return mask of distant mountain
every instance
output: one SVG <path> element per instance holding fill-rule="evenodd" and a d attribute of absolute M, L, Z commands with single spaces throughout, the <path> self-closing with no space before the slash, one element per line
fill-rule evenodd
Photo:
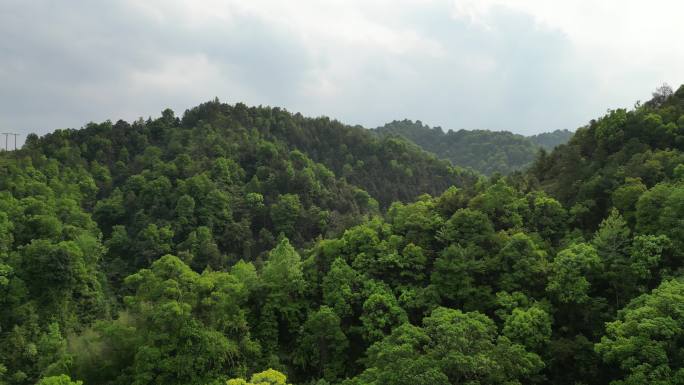
<path fill-rule="evenodd" d="M 383 137 L 390 136 L 401 136 L 415 143 L 427 151 L 435 154 L 439 157 L 451 161 L 453 165 L 461 167 L 470 168 L 486 175 L 497 173 L 507 174 L 527 167 L 534 161 L 540 148 L 551 149 L 560 144 L 566 143 L 573 134 L 567 130 L 558 130 L 551 133 L 538 134 L 529 138 L 521 135 L 505 131 L 469 130 L 449 131 L 445 133 L 440 126 L 432 128 L 419 121 L 403 120 L 389 123 L 375 129 L 376 133 Z"/>
<path fill-rule="evenodd" d="M 548 150 L 553 150 L 556 146 L 567 143 L 573 135 L 573 132 L 566 129 L 562 130 L 556 130 L 552 132 L 547 132 L 534 135 L 528 137 L 528 139 L 539 146 L 544 148 Z"/>

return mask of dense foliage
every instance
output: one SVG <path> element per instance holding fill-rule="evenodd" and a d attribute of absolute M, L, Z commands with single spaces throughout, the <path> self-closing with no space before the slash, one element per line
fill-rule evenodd
<path fill-rule="evenodd" d="M 642 105 L 637 104 L 633 110 L 619 109 L 610 111 L 604 116 L 590 122 L 587 126 L 579 128 L 568 144 L 561 146 L 551 153 L 542 153 L 532 169 L 532 176 L 539 181 L 539 186 L 558 199 L 573 212 L 579 228 L 593 229 L 615 206 L 630 224 L 643 231 L 653 232 L 670 227 L 669 232 L 676 231 L 677 212 L 675 207 L 679 188 L 678 183 L 684 175 L 684 88 L 680 87 L 675 94 L 668 87 L 655 94 L 652 100 Z"/>
<path fill-rule="evenodd" d="M 631 111 L 613 112 L 581 129 L 571 143 L 539 156 L 529 172 L 482 178 L 452 168 L 398 138 L 377 139 L 363 130 L 324 119 L 308 119 L 279 110 L 207 103 L 176 118 L 169 109 L 155 120 L 92 124 L 81 130 L 61 130 L 41 138 L 32 136 L 22 150 L 0 155 L 0 385 L 79 385 L 216 384 L 239 385 L 336 384 L 344 385 L 497 384 L 684 384 L 684 162 L 679 131 L 684 132 L 684 86 L 676 92 L 662 93 Z M 376 178 L 402 189 L 393 192 L 375 187 Z"/>
<path fill-rule="evenodd" d="M 552 150 L 559 145 L 567 143 L 573 135 L 573 132 L 566 129 L 560 130 L 561 129 L 550 132 L 546 132 L 526 137 L 531 141 L 541 147 L 547 150 Z"/>
<path fill-rule="evenodd" d="M 496 173 L 505 174 L 524 169 L 534 161 L 540 148 L 551 149 L 560 144 L 566 143 L 573 134 L 567 130 L 559 130 L 549 133 L 544 133 L 528 137 L 504 131 L 470 130 L 447 131 L 446 133 L 439 127 L 432 128 L 419 121 L 402 120 L 404 121 L 394 121 L 374 130 L 380 137 L 402 137 L 415 143 L 425 150 L 450 161 L 455 165 L 473 169 L 482 174 L 489 175 Z"/>
<path fill-rule="evenodd" d="M 348 126 L 326 117 L 307 118 L 298 113 L 292 114 L 279 108 L 249 107 L 242 104 L 231 105 L 221 104 L 216 100 L 186 111 L 180 123 L 186 132 L 198 127 L 208 125 L 214 127 L 219 135 L 232 135 L 235 128 L 241 128 L 263 140 L 284 144 L 290 150 L 299 150 L 314 161 L 323 164 L 337 176 L 365 190 L 384 207 L 397 200 L 406 201 L 414 199 L 422 193 L 439 194 L 452 185 L 470 184 L 477 178 L 475 174 L 450 166 L 448 162 L 426 153 L 409 141 L 393 138 L 379 138 L 361 126 Z M 234 139 L 233 147 L 244 152 L 241 141 Z M 253 153 L 251 161 L 262 157 Z"/>

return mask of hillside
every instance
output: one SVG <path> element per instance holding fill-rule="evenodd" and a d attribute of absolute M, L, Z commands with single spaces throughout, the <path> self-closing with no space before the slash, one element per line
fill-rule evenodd
<path fill-rule="evenodd" d="M 680 87 L 675 93 L 668 89 L 661 93 L 655 93 L 652 100 L 631 110 L 616 109 L 580 128 L 568 143 L 547 154 L 543 154 L 535 163 L 529 174 L 538 181 L 540 187 L 554 196 L 577 213 L 578 221 L 593 228 L 614 206 L 634 222 L 640 216 L 635 213 L 637 200 L 641 194 L 656 187 L 663 188 L 664 183 L 673 183 L 684 174 L 684 122 L 684 88 Z"/>
<path fill-rule="evenodd" d="M 424 193 L 439 194 L 451 185 L 469 185 L 475 182 L 479 176 L 459 167 L 451 167 L 449 163 L 423 151 L 408 141 L 391 138 L 377 138 L 361 126 L 349 126 L 326 117 L 308 118 L 298 114 L 292 114 L 280 108 L 248 107 L 242 104 L 230 105 L 212 101 L 185 112 L 181 125 L 185 130 L 204 124 L 209 124 L 221 130 L 247 127 L 265 140 L 283 143 L 289 149 L 303 152 L 314 161 L 322 164 L 349 183 L 363 188 L 385 208 L 394 201 L 409 201 Z"/>
<path fill-rule="evenodd" d="M 30 136 L 21 151 L 0 154 L 0 384 L 5 385 L 261 385 L 558 384 L 563 385 L 680 384 L 684 355 L 684 86 L 676 92 L 658 91 L 652 100 L 631 110 L 615 110 L 579 129 L 569 143 L 540 153 L 531 169 L 485 179 L 452 167 L 396 136 L 379 138 L 364 129 L 321 118 L 308 118 L 279 109 L 209 102 L 187 111 L 181 119 L 168 109 L 157 119 L 93 123 L 79 130 L 59 130 L 42 137 Z"/>
<path fill-rule="evenodd" d="M 566 129 L 564 130 L 557 130 L 550 132 L 546 132 L 526 137 L 534 143 L 543 148 L 547 150 L 553 150 L 556 146 L 567 143 L 573 135 L 574 133 Z"/>
<path fill-rule="evenodd" d="M 453 167 L 404 140 L 396 138 L 379 139 L 360 127 L 351 127 L 326 118 L 308 118 L 279 109 L 222 104 L 215 100 L 186 111 L 181 119 L 167 108 L 158 119 L 91 123 L 80 129 L 58 130 L 41 138 L 30 134 L 22 150 L 0 154 L 0 286 L 3 291 L 0 343 L 0 369 L 9 368 L 10 383 L 34 383 L 43 369 L 36 370 L 37 358 L 48 353 L 40 349 L 38 357 L 16 357 L 13 352 L 48 336 L 45 327 L 57 327 L 48 333 L 71 333 L 84 330 L 93 320 L 115 318 L 127 292 L 126 277 L 171 253 L 195 271 L 224 270 L 243 259 L 260 266 L 282 239 L 298 248 L 309 247 L 322 237 L 340 236 L 345 229 L 366 221 L 395 200 L 409 201 L 422 194 L 438 194 L 454 184 L 470 189 L 479 176 Z M 26 316 L 36 320 L 27 324 Z M 24 329 L 14 327 L 23 323 Z"/>
<path fill-rule="evenodd" d="M 540 148 L 552 149 L 557 145 L 567 142 L 572 133 L 566 130 L 559 130 L 528 137 L 504 131 L 470 130 L 447 131 L 446 133 L 439 127 L 432 128 L 418 121 L 402 120 L 389 123 L 374 130 L 382 137 L 401 136 L 415 143 L 426 151 L 436 154 L 438 158 L 450 160 L 452 164 L 462 167 L 469 168 L 486 175 L 490 175 L 494 173 L 508 174 L 514 171 L 523 169 L 531 164 L 535 159 Z"/>
<path fill-rule="evenodd" d="M 172 245 L 195 235 L 191 230 L 198 226 L 210 233 L 210 242 L 216 242 L 221 251 L 235 258 L 259 254 L 271 248 L 280 232 L 300 247 L 321 235 L 338 234 L 350 225 L 385 208 L 393 201 L 409 201 L 422 194 L 439 194 L 451 185 L 470 186 L 477 180 L 476 175 L 450 166 L 408 142 L 397 138 L 378 139 L 360 127 L 350 127 L 326 118 L 308 118 L 276 108 L 249 107 L 239 104 L 233 106 L 212 101 L 186 111 L 182 118 L 176 118 L 172 110 L 165 110 L 160 118 L 148 121 L 91 123 L 81 130 L 59 130 L 40 138 L 30 135 L 22 152 L 34 166 L 43 167 L 46 159 L 78 174 L 91 189 L 82 200 L 107 237 L 124 236 L 134 240 L 135 247 L 120 251 L 137 255 L 150 253 L 143 238 L 147 236 L 173 238 L 166 240 Z M 149 255 L 148 262 L 159 256 Z"/>

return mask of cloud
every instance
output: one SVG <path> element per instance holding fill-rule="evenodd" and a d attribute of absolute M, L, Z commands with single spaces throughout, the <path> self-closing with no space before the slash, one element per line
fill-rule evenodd
<path fill-rule="evenodd" d="M 504 8 L 524 13 L 530 16 L 540 29 L 556 30 L 563 34 L 575 48 L 577 58 L 590 67 L 596 78 L 594 92 L 602 94 L 595 103 L 614 104 L 631 104 L 635 97 L 647 97 L 655 85 L 667 81 L 676 86 L 684 80 L 684 50 L 678 49 L 675 36 L 684 36 L 684 25 L 680 20 L 684 10 L 684 3 L 674 0 L 655 0 L 647 2 L 636 0 L 605 0 L 600 2 L 589 0 L 550 1 L 538 0 L 454 0 L 454 16 L 458 19 L 467 19 L 474 23 L 488 25 L 493 10 Z"/>
<path fill-rule="evenodd" d="M 372 127 L 393 119 L 410 118 L 449 128 L 484 128 L 529 133 L 579 126 L 609 108 L 629 105 L 666 80 L 675 85 L 682 80 L 683 51 L 676 49 L 683 28 L 676 19 L 683 7 L 676 2 L 657 0 L 649 3 L 611 0 L 598 3 L 586 0 L 551 2 L 540 0 L 345 0 L 283 2 L 275 0 L 207 0 L 200 3 L 187 0 L 107 1 L 4 0 L 0 6 L 0 130 L 44 133 L 57 128 L 78 127 L 89 121 L 156 115 L 167 106 L 179 112 L 216 96 L 225 101 L 280 106 L 309 115 L 328 115 L 348 123 Z"/>

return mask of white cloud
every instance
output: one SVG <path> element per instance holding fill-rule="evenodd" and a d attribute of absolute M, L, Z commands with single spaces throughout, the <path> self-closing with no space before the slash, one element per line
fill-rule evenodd
<path fill-rule="evenodd" d="M 601 91 L 613 98 L 627 102 L 635 97 L 635 92 L 653 89 L 657 83 L 668 81 L 676 85 L 684 80 L 684 50 L 679 48 L 678 37 L 684 36 L 684 24 L 680 21 L 684 12 L 684 2 L 673 0 L 654 0 L 650 1 L 632 0 L 578 0 L 558 1 L 536 0 L 453 0 L 454 16 L 487 26 L 493 9 L 506 8 L 530 15 L 541 28 L 554 29 L 562 32 L 577 49 L 578 58 L 592 66 L 600 82 Z"/>
<path fill-rule="evenodd" d="M 328 115 L 353 124 L 378 125 L 393 119 L 410 118 L 449 128 L 488 128 L 530 133 L 559 128 L 576 128 L 609 108 L 628 106 L 666 80 L 675 86 L 684 81 L 684 50 L 679 49 L 679 38 L 684 35 L 684 25 L 679 22 L 684 6 L 676 1 L 590 0 L 299 0 L 293 3 L 280 0 L 124 0 L 99 3 L 83 0 L 67 2 L 6 0 L 0 3 L 0 85 L 0 122 L 16 130 L 45 132 L 58 127 L 79 126 L 88 121 L 154 115 L 167 106 L 180 111 L 217 96 L 226 101 L 277 105 L 312 115 Z"/>

